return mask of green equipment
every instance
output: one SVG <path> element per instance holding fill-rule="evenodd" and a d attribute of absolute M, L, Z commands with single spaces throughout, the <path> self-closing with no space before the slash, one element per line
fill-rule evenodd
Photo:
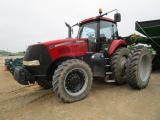
<path fill-rule="evenodd" d="M 154 50 L 155 50 L 157 55 L 155 57 L 153 61 L 153 65 L 157 66 L 157 64 L 160 65 L 160 20 L 151 20 L 153 21 L 138 22 L 136 22 L 136 30 L 147 37 L 146 39 L 143 38 L 146 43 L 151 45 Z"/>
<path fill-rule="evenodd" d="M 15 58 L 17 59 L 12 60 L 14 59 L 5 59 L 5 65 L 9 71 L 13 74 L 14 74 L 15 67 L 18 66 L 23 66 L 23 58 Z"/>
<path fill-rule="evenodd" d="M 14 59 L 10 68 L 10 71 L 13 75 L 14 73 L 15 67 L 18 66 L 22 66 L 23 62 L 23 58 L 16 58 L 15 61 Z"/>
<path fill-rule="evenodd" d="M 11 67 L 11 66 L 13 59 L 7 59 L 9 58 L 5 59 L 5 65 L 8 71 Z"/>
<path fill-rule="evenodd" d="M 160 65 L 160 20 L 150 20 L 152 21 L 147 21 L 137 22 L 136 20 L 135 25 L 135 30 L 142 34 L 143 35 L 144 35 L 144 37 L 142 36 L 136 35 L 134 34 L 130 36 L 131 42 L 132 46 L 133 44 L 134 43 L 139 44 L 137 43 L 147 44 L 148 46 L 148 48 L 151 52 L 153 56 L 155 56 L 153 60 L 153 65 Z"/>

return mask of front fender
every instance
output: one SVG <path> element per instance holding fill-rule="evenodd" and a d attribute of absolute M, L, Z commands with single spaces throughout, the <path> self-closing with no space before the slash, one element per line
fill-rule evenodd
<path fill-rule="evenodd" d="M 127 43 L 123 40 L 114 40 L 111 44 L 108 50 L 107 54 L 110 55 L 115 51 L 115 48 L 116 50 L 119 46 L 123 46 L 127 47 Z"/>

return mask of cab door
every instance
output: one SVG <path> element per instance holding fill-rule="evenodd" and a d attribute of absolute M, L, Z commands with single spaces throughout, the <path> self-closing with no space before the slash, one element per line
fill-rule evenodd
<path fill-rule="evenodd" d="M 80 28 L 80 32 L 79 37 L 82 38 L 87 38 L 88 40 L 88 51 L 91 52 L 96 52 L 97 50 L 97 22 L 90 22 L 92 23 L 87 23 L 81 26 Z"/>
<path fill-rule="evenodd" d="M 101 20 L 100 23 L 99 38 L 99 51 L 103 52 L 107 52 L 110 45 L 113 40 L 118 38 L 118 33 L 117 29 L 116 24 L 112 22 L 106 21 Z"/>

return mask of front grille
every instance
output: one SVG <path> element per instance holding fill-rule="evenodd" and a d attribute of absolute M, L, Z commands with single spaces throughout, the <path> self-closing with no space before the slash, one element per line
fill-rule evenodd
<path fill-rule="evenodd" d="M 52 60 L 50 56 L 50 55 L 46 46 L 42 44 L 37 44 L 39 45 L 33 45 L 29 46 L 27 50 L 26 51 L 24 58 L 24 61 L 26 61 L 39 60 L 40 64 L 43 65 L 47 65 L 51 63 L 52 61 Z"/>
<path fill-rule="evenodd" d="M 28 61 L 39 60 L 40 64 L 39 66 L 25 66 L 28 71 L 32 74 L 35 75 L 43 75 L 47 74 L 47 70 L 49 66 L 52 62 L 52 60 L 49 53 L 47 48 L 46 46 L 42 44 L 37 44 L 39 45 L 33 45 L 29 46 L 27 50 L 26 51 L 24 58 L 24 61 Z"/>

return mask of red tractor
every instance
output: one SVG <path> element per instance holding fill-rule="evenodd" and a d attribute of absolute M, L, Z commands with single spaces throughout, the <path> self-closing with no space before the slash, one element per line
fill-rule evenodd
<path fill-rule="evenodd" d="M 133 54 L 130 54 L 130 59 L 128 59 L 129 53 L 127 49 L 127 42 L 120 37 L 119 38 L 117 27 L 117 22 L 120 22 L 121 18 L 120 14 L 117 12 L 114 16 L 114 20 L 109 18 L 103 17 L 109 13 L 118 10 L 115 10 L 102 14 L 101 8 L 98 16 L 86 19 L 74 25 L 75 26 L 79 26 L 79 30 L 78 34 L 76 38 L 71 37 L 72 28 L 69 24 L 65 23 L 68 28 L 68 38 L 64 39 L 56 40 L 30 45 L 27 49 L 24 58 L 23 63 L 23 67 L 19 66 L 15 68 L 14 76 L 15 80 L 21 84 L 26 85 L 37 82 L 40 86 L 46 89 L 53 87 L 54 92 L 59 98 L 65 102 L 74 102 L 83 99 L 88 93 L 91 87 L 93 78 L 98 77 L 104 78 L 108 81 L 115 81 L 115 83 L 121 85 L 127 83 L 127 79 L 131 73 L 134 77 L 139 71 L 136 71 L 139 65 L 132 66 L 132 55 L 136 53 L 136 49 L 131 50 Z M 139 75 L 141 79 L 133 78 L 129 82 L 130 85 L 135 88 L 141 89 L 146 87 L 148 83 L 151 69 L 150 67 L 146 69 L 150 73 L 146 76 L 142 73 Z M 137 53 L 139 54 L 137 60 L 141 57 L 141 53 L 147 50 L 139 48 L 141 50 Z M 146 59 L 149 55 L 144 54 Z M 151 64 L 150 59 L 147 64 Z M 127 78 L 126 72 L 126 71 L 129 73 Z M 125 69 L 128 65 L 128 70 Z M 132 69 L 133 66 L 136 70 Z M 145 76 L 145 81 L 143 78 Z"/>

